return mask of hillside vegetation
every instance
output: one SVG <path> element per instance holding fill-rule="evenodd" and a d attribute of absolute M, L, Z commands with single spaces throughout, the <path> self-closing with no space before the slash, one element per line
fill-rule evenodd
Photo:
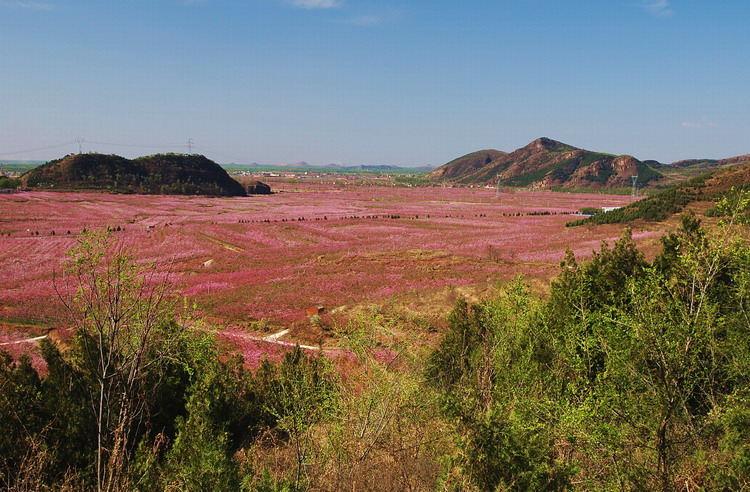
<path fill-rule="evenodd" d="M 508 153 L 496 150 L 491 149 L 487 150 L 483 150 L 471 153 L 458 158 L 440 167 L 429 174 L 429 177 L 433 179 L 442 179 L 446 180 L 459 179 L 472 174 L 488 166 L 507 155 Z"/>
<path fill-rule="evenodd" d="M 726 167 L 750 161 L 750 155 L 743 155 L 722 159 L 691 159 L 679 161 L 669 164 L 654 163 L 653 167 L 663 174 L 665 178 L 659 185 L 674 185 L 697 176 L 704 174 L 709 174 Z"/>
<path fill-rule="evenodd" d="M 655 193 L 651 196 L 622 208 L 602 213 L 598 213 L 588 218 L 570 222 L 568 226 L 574 226 L 586 224 L 603 224 L 624 223 L 639 219 L 647 221 L 662 221 L 677 213 L 681 212 L 688 204 L 699 201 L 717 202 L 727 197 L 734 190 L 750 187 L 750 162 L 746 162 L 727 169 L 721 168 L 709 173 L 697 176 L 683 183 Z"/>
<path fill-rule="evenodd" d="M 89 154 L 72 154 L 60 159 L 51 161 L 24 174 L 21 178 L 23 186 L 35 188 L 101 190 L 118 193 L 216 195 L 214 196 L 245 196 L 246 192 L 240 184 L 229 176 L 221 166 L 201 155 L 169 154 L 159 154 L 141 157 L 131 160 L 115 155 Z"/>

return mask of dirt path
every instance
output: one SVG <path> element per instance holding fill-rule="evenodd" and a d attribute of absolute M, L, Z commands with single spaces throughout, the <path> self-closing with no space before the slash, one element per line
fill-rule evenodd
<path fill-rule="evenodd" d="M 274 334 L 267 336 L 262 339 L 265 341 L 270 341 L 268 342 L 276 341 L 280 338 L 285 335 L 290 331 L 289 329 L 285 329 L 278 332 Z"/>
<path fill-rule="evenodd" d="M 286 329 L 271 335 L 263 337 L 255 335 L 222 331 L 214 330 L 205 330 L 230 338 L 237 338 L 241 339 L 259 341 L 276 344 L 284 346 L 293 347 L 298 346 L 303 349 L 316 351 L 320 351 L 322 349 L 317 346 L 303 345 L 295 342 L 278 339 L 285 335 L 290 331 Z"/>
<path fill-rule="evenodd" d="M 247 251 L 243 248 L 221 240 L 217 238 L 204 233 L 200 233 L 200 236 L 210 241 L 220 245 L 227 249 L 231 251 L 238 252 L 242 252 Z"/>
<path fill-rule="evenodd" d="M 298 346 L 303 349 L 317 351 L 322 349 L 317 346 L 303 345 L 295 342 L 283 340 L 278 340 L 289 332 L 289 328 L 264 337 L 255 335 L 229 332 L 218 330 L 212 330 L 197 328 L 196 329 L 221 335 L 231 338 L 237 338 L 258 341 L 292 347 Z M 24 343 L 29 343 L 48 338 L 48 334 L 36 337 L 9 342 L 0 343 L 0 346 L 6 346 Z"/>
<path fill-rule="evenodd" d="M 48 337 L 48 335 L 43 335 L 37 337 L 19 340 L 11 342 L 8 342 L 0 343 L 0 346 L 5 346 L 19 344 L 24 343 L 28 343 L 44 339 Z"/>

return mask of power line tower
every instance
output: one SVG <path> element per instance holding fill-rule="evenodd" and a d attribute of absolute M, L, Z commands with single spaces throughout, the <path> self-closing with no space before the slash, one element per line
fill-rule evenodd
<path fill-rule="evenodd" d="M 76 137 L 75 141 L 77 142 L 78 146 L 78 153 L 81 154 L 82 154 L 82 146 L 85 140 L 83 137 Z"/>
<path fill-rule="evenodd" d="M 632 175 L 631 177 L 632 183 L 631 197 L 637 197 L 638 195 L 638 190 L 637 183 L 638 175 Z"/>
<path fill-rule="evenodd" d="M 188 147 L 188 154 L 192 154 L 192 148 L 194 144 L 193 140 L 194 139 L 190 138 L 187 143 Z"/>
<path fill-rule="evenodd" d="M 499 198 L 501 195 L 501 183 L 503 179 L 503 173 L 499 173 L 497 176 L 496 183 L 496 196 Z"/>

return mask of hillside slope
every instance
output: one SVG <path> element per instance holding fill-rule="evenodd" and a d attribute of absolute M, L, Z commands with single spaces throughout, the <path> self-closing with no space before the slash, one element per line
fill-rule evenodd
<path fill-rule="evenodd" d="M 698 176 L 680 184 L 658 192 L 651 196 L 622 208 L 594 215 L 590 217 L 569 223 L 569 226 L 588 224 L 623 223 L 639 219 L 650 221 L 662 221 L 674 214 L 682 211 L 686 205 L 696 201 L 716 202 L 725 196 L 733 189 L 745 189 L 750 188 L 750 155 L 736 157 L 734 162 L 742 162 L 727 168 L 721 168 L 706 174 Z"/>
<path fill-rule="evenodd" d="M 750 154 L 737 156 L 723 159 L 692 159 L 677 161 L 670 164 L 662 164 L 656 163 L 655 168 L 664 175 L 665 179 L 658 184 L 663 185 L 675 185 L 694 177 L 700 175 L 708 173 L 737 164 L 750 161 Z"/>
<path fill-rule="evenodd" d="M 167 194 L 190 194 L 220 196 L 246 196 L 244 188 L 216 163 L 201 155 L 167 154 L 159 154 L 141 157 L 131 160 L 115 155 L 89 154 L 72 154 L 60 159 L 51 161 L 24 174 L 21 178 L 23 186 L 35 188 L 102 190 L 119 193 Z"/>
<path fill-rule="evenodd" d="M 506 152 L 490 149 L 486 150 L 482 150 L 470 153 L 456 159 L 430 172 L 428 177 L 432 179 L 441 179 L 450 180 L 464 177 L 473 173 L 483 168 L 491 167 L 507 155 Z"/>
<path fill-rule="evenodd" d="M 617 156 L 580 149 L 548 138 L 542 137 L 509 154 L 496 151 L 491 160 L 470 159 L 470 157 L 487 151 L 471 154 L 450 162 L 430 173 L 429 177 L 434 180 L 446 180 L 462 184 L 495 184 L 499 176 L 501 184 L 509 186 L 526 187 L 537 189 L 565 188 L 572 189 L 605 189 L 626 188 L 632 185 L 631 176 L 638 175 L 638 186 L 643 186 L 662 177 L 660 173 L 650 166 L 628 155 Z"/>

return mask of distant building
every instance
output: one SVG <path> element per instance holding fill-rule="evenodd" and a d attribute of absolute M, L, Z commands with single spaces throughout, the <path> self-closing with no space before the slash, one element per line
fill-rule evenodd
<path fill-rule="evenodd" d="M 619 209 L 620 208 L 622 208 L 618 206 L 615 206 L 611 207 L 602 207 L 602 211 L 605 212 L 607 212 Z"/>

